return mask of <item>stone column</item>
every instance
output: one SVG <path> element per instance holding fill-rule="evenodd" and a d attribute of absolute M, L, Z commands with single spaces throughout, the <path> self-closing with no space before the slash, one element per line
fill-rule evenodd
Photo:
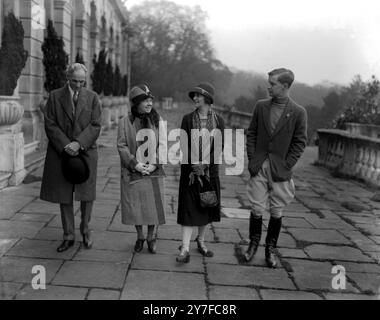
<path fill-rule="evenodd" d="M 54 0 L 55 23 L 55 27 L 57 34 L 63 38 L 65 45 L 65 51 L 70 54 L 71 51 L 71 28 L 72 14 L 73 8 L 71 2 L 68 0 Z"/>

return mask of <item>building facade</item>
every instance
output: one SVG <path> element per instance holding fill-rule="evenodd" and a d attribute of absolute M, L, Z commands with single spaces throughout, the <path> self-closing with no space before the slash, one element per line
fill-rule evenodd
<path fill-rule="evenodd" d="M 13 96 L 20 96 L 19 101 L 24 110 L 21 125 L 24 142 L 24 166 L 28 171 L 43 161 L 46 145 L 46 137 L 44 132 L 43 117 L 40 107 L 47 95 L 44 89 L 44 67 L 42 62 L 43 56 L 41 46 L 46 35 L 46 28 L 48 21 L 52 19 L 56 32 L 64 39 L 65 49 L 69 56 L 69 63 L 73 63 L 78 53 L 82 56 L 89 72 L 87 82 L 91 89 L 91 81 L 90 76 L 93 70 L 93 56 L 98 54 L 100 50 L 104 48 L 108 51 L 108 55 L 114 64 L 118 64 L 123 75 L 128 74 L 129 70 L 128 54 L 129 50 L 128 21 L 128 13 L 121 0 L 0 0 L 0 31 L 2 29 L 4 17 L 10 10 L 21 20 L 25 31 L 24 46 L 29 53 L 27 61 Z M 0 187 L 6 184 L 4 173 L 0 167 Z"/>

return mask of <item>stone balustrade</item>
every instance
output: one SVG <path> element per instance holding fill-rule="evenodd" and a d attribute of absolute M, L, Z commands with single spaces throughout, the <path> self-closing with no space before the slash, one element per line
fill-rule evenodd
<path fill-rule="evenodd" d="M 380 186 L 380 139 L 354 134 L 344 130 L 326 129 L 318 129 L 319 141 L 319 151 L 318 164 L 337 171 L 337 172 L 349 177 L 354 177 L 363 179 L 376 185 Z"/>
<path fill-rule="evenodd" d="M 129 101 L 127 97 L 120 96 L 122 97 L 102 97 L 100 98 L 102 106 L 102 126 L 104 130 L 107 130 L 118 124 L 119 118 L 127 114 L 129 110 Z"/>
<path fill-rule="evenodd" d="M 221 116 L 224 120 L 226 125 L 227 126 L 234 129 L 242 129 L 247 130 L 249 126 L 252 116 L 252 114 L 244 112 L 234 110 L 230 110 L 225 108 L 214 106 L 214 108 L 215 112 Z"/>

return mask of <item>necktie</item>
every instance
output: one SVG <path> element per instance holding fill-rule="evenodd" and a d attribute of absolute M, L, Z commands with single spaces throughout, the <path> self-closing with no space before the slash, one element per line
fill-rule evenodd
<path fill-rule="evenodd" d="M 73 103 L 74 107 L 73 110 L 73 114 L 75 114 L 77 104 L 78 100 L 78 91 L 75 91 L 73 95 Z"/>

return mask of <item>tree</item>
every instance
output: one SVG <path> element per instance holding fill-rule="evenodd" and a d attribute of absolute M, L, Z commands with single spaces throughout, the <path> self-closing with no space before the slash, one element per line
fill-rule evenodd
<path fill-rule="evenodd" d="M 349 87 L 345 90 L 347 105 L 343 112 L 339 115 L 335 121 L 335 127 L 339 129 L 346 129 L 346 122 L 353 122 L 365 124 L 371 124 L 380 125 L 380 114 L 379 103 L 380 85 L 380 81 L 373 75 L 370 80 L 364 83 L 358 75 L 356 77 Z"/>
<path fill-rule="evenodd" d="M 104 90 L 105 80 L 106 68 L 107 64 L 106 63 L 107 53 L 104 48 L 99 52 L 98 57 L 98 59 L 95 53 L 93 60 L 94 68 L 94 69 L 91 75 L 92 84 L 92 88 L 98 95 L 102 94 Z"/>
<path fill-rule="evenodd" d="M 52 20 L 48 20 L 47 35 L 42 45 L 43 57 L 43 63 L 45 70 L 45 79 L 44 87 L 47 92 L 63 87 L 66 81 L 66 71 L 68 63 L 68 54 L 64 51 L 65 44 L 62 37 L 58 37 L 57 33 L 54 27 Z"/>
<path fill-rule="evenodd" d="M 210 44 L 205 22 L 207 17 L 206 13 L 198 6 L 192 7 L 179 5 L 169 1 L 146 1 L 140 5 L 133 6 L 131 10 L 131 26 L 134 34 L 132 48 L 131 82 L 136 83 L 147 82 L 157 97 L 173 96 L 185 98 L 187 90 L 200 82 L 209 81 L 215 85 L 217 93 L 225 91 L 228 87 L 232 74 L 221 62 L 214 57 L 213 49 Z"/>
<path fill-rule="evenodd" d="M 4 18 L 4 26 L 0 51 L 0 94 L 9 96 L 13 95 L 14 90 L 17 86 L 17 82 L 26 63 L 28 56 L 28 52 L 24 48 L 24 30 L 21 21 L 16 18 L 14 14 L 11 12 Z"/>

